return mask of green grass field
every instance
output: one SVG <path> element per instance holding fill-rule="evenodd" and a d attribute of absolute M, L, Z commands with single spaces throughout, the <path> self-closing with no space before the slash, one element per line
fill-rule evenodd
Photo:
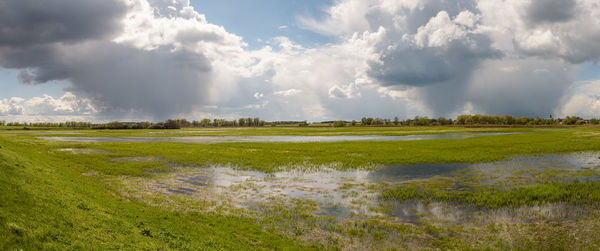
<path fill-rule="evenodd" d="M 404 180 L 342 184 L 339 188 L 353 205 L 360 205 L 363 200 L 375 201 L 368 209 L 379 213 L 365 216 L 352 213 L 342 216 L 312 214 L 322 205 L 310 199 L 284 199 L 276 197 L 241 207 L 232 206 L 237 199 L 229 194 L 259 191 L 264 184 L 246 181 L 214 197 L 213 190 L 195 191 L 193 196 L 183 193 L 160 193 L 151 185 L 168 183 L 198 168 L 225 166 L 235 170 L 265 173 L 265 179 L 273 179 L 274 175 L 292 170 L 306 172 L 327 168 L 343 173 L 358 170 L 368 173 L 382 166 L 406 165 L 422 163 L 476 163 L 506 160 L 516 156 L 554 154 L 584 151 L 600 151 L 600 129 L 591 127 L 576 127 L 553 130 L 530 128 L 393 127 L 297 128 L 293 127 L 267 127 L 263 128 L 220 128 L 168 130 L 59 130 L 0 128 L 0 246 L 3 250 L 22 249 L 253 249 L 270 250 L 348 249 L 600 249 L 599 190 L 598 172 L 594 167 L 575 171 L 548 169 L 505 172 L 502 182 L 484 182 L 492 174 L 467 171 Z M 151 137 L 307 135 L 314 136 L 357 135 L 383 135 L 392 136 L 451 133 L 478 133 L 482 132 L 516 132 L 520 134 L 439 140 L 330 142 L 326 143 L 221 143 L 211 144 L 138 142 L 98 143 L 57 142 L 40 139 L 41 136 L 79 137 Z M 390 213 L 404 203 L 418 203 L 429 207 L 441 203 L 448 208 L 466 208 L 483 217 L 467 222 L 423 216 L 413 222 L 403 222 Z M 534 211 L 548 204 L 561 206 L 564 214 L 576 209 L 583 212 L 574 217 L 537 215 L 522 221 L 490 220 L 490 212 L 523 210 Z M 98 152 L 76 153 L 60 149 L 102 149 Z M 80 134 L 41 135 L 52 132 L 75 132 Z M 453 189 L 458 183 L 470 189 L 466 190 Z"/>

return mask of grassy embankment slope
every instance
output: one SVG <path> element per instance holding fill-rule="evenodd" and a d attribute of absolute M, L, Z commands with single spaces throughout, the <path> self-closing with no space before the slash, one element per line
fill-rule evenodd
<path fill-rule="evenodd" d="M 212 249 L 268 249 L 275 248 L 306 249 L 300 245 L 283 236 L 266 231 L 251 220 L 241 217 L 210 214 L 172 212 L 135 201 L 117 194 L 112 188 L 95 178 L 82 175 L 81 170 L 88 168 L 101 170 L 103 165 L 92 158 L 84 162 L 61 155 L 48 154 L 51 147 L 34 141 L 21 141 L 17 135 L 0 135 L 0 249 L 8 250 L 12 248 L 33 249 Z"/>

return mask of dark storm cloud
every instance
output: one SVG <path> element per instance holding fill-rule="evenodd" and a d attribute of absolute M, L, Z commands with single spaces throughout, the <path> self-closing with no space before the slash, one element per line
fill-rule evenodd
<path fill-rule="evenodd" d="M 527 9 L 527 13 L 528 21 L 534 24 L 542 23 L 547 22 L 553 23 L 554 22 L 559 22 L 568 21 L 574 17 L 576 13 L 576 0 L 533 0 Z"/>
<path fill-rule="evenodd" d="M 600 17 L 597 12 L 600 6 L 597 0 L 580 1 L 572 0 L 539 0 L 531 2 L 521 16 L 526 26 L 525 32 L 529 32 L 529 34 L 515 38 L 515 48 L 521 53 L 531 56 L 545 57 L 550 59 L 561 58 L 573 64 L 577 64 L 589 62 L 596 63 L 600 57 L 600 47 L 597 45 L 600 38 L 600 25 L 597 24 Z M 532 47 L 536 42 L 541 44 Z"/>
<path fill-rule="evenodd" d="M 516 116 L 549 116 L 560 103 L 561 98 L 574 80 L 573 70 L 559 61 L 555 62 L 536 59 L 521 59 L 519 60 L 493 60 L 485 63 L 473 77 L 472 85 L 468 93 L 469 99 L 479 110 L 487 114 L 508 114 Z"/>
<path fill-rule="evenodd" d="M 421 88 L 422 99 L 435 115 L 445 115 L 452 112 L 464 103 L 464 93 L 471 75 L 483 60 L 497 57 L 501 54 L 493 50 L 472 51 L 463 45 L 455 43 L 448 50 L 440 48 L 425 48 L 421 49 L 411 48 L 387 52 L 382 59 L 384 65 L 371 64 L 370 75 L 378 80 L 383 86 L 392 87 L 412 86 Z"/>
<path fill-rule="evenodd" d="M 381 56 L 378 62 L 370 62 L 369 75 L 378 81 L 381 85 L 393 88 L 409 86 L 420 87 L 420 91 L 423 101 L 435 115 L 446 115 L 454 111 L 464 104 L 464 95 L 470 76 L 484 60 L 502 57 L 502 52 L 492 48 L 490 39 L 484 35 L 476 34 L 469 34 L 464 37 L 453 41 L 444 46 L 428 47 L 421 47 L 410 44 L 393 44 L 380 52 Z"/>
<path fill-rule="evenodd" d="M 205 92 L 210 80 L 210 63 L 203 55 L 181 50 L 173 52 L 170 48 L 161 48 L 151 51 L 145 51 L 125 45 L 119 45 L 111 43 L 92 43 L 75 49 L 77 55 L 91 55 L 95 58 L 78 58 L 70 60 L 70 64 L 63 67 L 69 71 L 70 80 L 75 84 L 75 90 L 82 91 L 105 107 L 134 110 L 152 116 L 157 119 L 165 119 L 174 114 L 191 112 L 198 105 L 207 102 Z"/>
<path fill-rule="evenodd" d="M 110 112 L 121 111 L 127 112 L 132 111 L 158 119 L 165 119 L 170 115 L 192 111 L 194 106 L 206 102 L 205 89 L 210 81 L 210 62 L 202 55 L 182 50 L 174 51 L 166 47 L 150 51 L 141 50 L 132 46 L 99 41 L 82 43 L 75 45 L 57 45 L 46 48 L 52 52 L 42 53 L 53 57 L 46 57 L 42 60 L 29 62 L 28 69 L 21 72 L 20 77 L 30 83 L 42 83 L 53 80 L 70 80 L 73 84 L 73 89 L 78 92 L 84 93 L 99 106 Z M 12 58 L 36 58 L 23 50 L 19 55 L 12 54 Z"/>
<path fill-rule="evenodd" d="M 387 86 L 403 85 L 408 86 L 423 86 L 444 83 L 451 83 L 468 76 L 479 63 L 484 59 L 498 57 L 502 54 L 495 50 L 491 49 L 489 39 L 480 35 L 473 36 L 472 41 L 478 41 L 474 47 L 461 41 L 452 41 L 448 47 L 431 47 L 419 48 L 411 46 L 389 50 L 385 50 L 380 60 L 384 63 L 383 64 L 371 62 L 371 69 L 369 73 L 372 77 L 376 78 L 382 85 Z"/>
<path fill-rule="evenodd" d="M 90 98 L 104 115 L 116 117 L 133 112 L 137 115 L 162 120 L 173 115 L 192 111 L 195 106 L 206 102 L 206 92 L 210 81 L 211 64 L 204 55 L 180 49 L 176 50 L 171 46 L 165 46 L 152 50 L 146 50 L 125 44 L 118 44 L 111 41 L 121 30 L 121 21 L 128 8 L 119 0 L 50 0 L 46 1 L 24 0 L 0 0 L 0 67 L 21 69 L 18 79 L 25 84 L 39 84 L 54 80 L 69 80 L 72 84 L 71 89 Z"/>
<path fill-rule="evenodd" d="M 439 15 L 443 10 L 451 20 L 465 10 L 475 15 L 479 13 L 476 1 L 470 0 L 447 1 L 441 0 L 424 0 L 418 9 L 403 9 L 391 16 L 387 16 L 376 13 L 366 15 L 372 28 L 382 25 L 386 28 L 387 39 L 379 45 L 379 60 L 370 62 L 369 76 L 377 80 L 380 85 L 392 88 L 403 88 L 407 86 L 418 87 L 421 99 L 435 115 L 446 115 L 464 104 L 464 95 L 470 76 L 485 59 L 502 57 L 502 53 L 492 48 L 490 39 L 486 35 L 469 33 L 465 30 L 466 34 L 445 38 L 450 41 L 440 46 L 418 45 L 406 42 L 405 35 L 420 33 L 419 29 L 424 27 L 434 18 L 441 20 Z M 449 27 L 432 27 L 433 31 L 446 29 Z M 402 25 L 397 25 L 394 20 L 403 20 Z"/>
<path fill-rule="evenodd" d="M 120 22 L 127 9 L 122 1 L 114 0 L 104 0 L 100 1 L 90 0 L 0 0 L 0 45 L 21 46 L 58 42 L 75 42 L 83 40 L 101 38 L 112 35 L 120 29 Z"/>

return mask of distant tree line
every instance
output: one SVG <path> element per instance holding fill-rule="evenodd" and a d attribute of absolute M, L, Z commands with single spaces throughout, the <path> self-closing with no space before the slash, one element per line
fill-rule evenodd
<path fill-rule="evenodd" d="M 257 118 L 241 118 L 237 120 L 213 119 L 214 120 L 206 119 L 190 121 L 183 119 L 170 119 L 164 122 L 153 123 L 149 122 L 121 122 L 115 121 L 103 124 L 93 125 L 92 129 L 169 129 L 192 128 L 215 127 L 259 127 L 265 126 L 266 122 Z"/>
<path fill-rule="evenodd" d="M 164 123 L 162 122 L 157 123 L 143 122 L 124 122 L 115 121 L 111 122 L 102 124 L 96 124 L 92 126 L 92 129 L 149 129 L 156 125 L 161 127 L 156 129 L 164 129 Z M 179 127 L 175 128 L 171 128 L 174 129 L 179 129 Z"/>
<path fill-rule="evenodd" d="M 77 122 L 73 121 L 56 123 L 46 122 L 29 122 L 31 123 L 23 122 L 10 122 L 0 121 L 0 126 L 31 127 L 55 127 L 60 128 L 58 127 L 71 128 L 87 128 L 91 127 L 92 123 L 88 122 Z"/>
<path fill-rule="evenodd" d="M 568 116 L 564 119 L 542 118 L 538 117 L 534 118 L 526 117 L 515 117 L 507 115 L 501 116 L 475 115 L 461 115 L 455 120 L 455 124 L 460 125 L 572 125 L 595 124 L 600 124 L 600 120 L 594 119 L 586 120 L 580 117 L 574 116 Z"/>
<path fill-rule="evenodd" d="M 497 116 L 499 115 L 460 115 L 455 120 L 442 117 L 436 118 L 432 118 L 417 116 L 411 119 L 401 120 L 396 117 L 394 119 L 380 118 L 364 117 L 359 121 L 354 120 L 350 121 L 325 121 L 312 125 L 341 127 L 348 126 L 435 126 L 456 125 L 460 126 L 483 125 L 499 125 L 503 126 L 518 125 L 582 125 L 587 124 L 600 125 L 600 119 L 593 118 L 588 120 L 575 116 L 569 116 L 557 119 L 549 118 L 514 117 L 509 115 Z M 74 122 L 76 121 L 58 123 L 40 122 L 31 123 L 11 122 L 0 121 L 0 126 L 31 127 L 82 128 L 105 129 L 168 129 L 191 128 L 226 127 L 262 127 L 268 124 L 272 126 L 296 126 L 305 127 L 311 125 L 306 121 L 274 121 L 268 123 L 258 117 L 252 118 L 240 118 L 236 120 L 216 119 L 206 119 L 189 121 L 185 119 L 170 119 L 164 122 L 153 123 L 151 122 L 121 122 L 115 121 L 102 124 L 93 124 L 89 122 Z"/>
<path fill-rule="evenodd" d="M 267 122 L 268 125 L 275 126 L 294 126 L 307 123 L 306 121 L 273 121 L 271 122 Z"/>
<path fill-rule="evenodd" d="M 534 118 L 526 117 L 515 117 L 507 115 L 501 116 L 474 115 L 473 115 L 461 115 L 455 120 L 455 124 L 460 125 L 555 125 L 561 123 L 553 119 Z"/>
<path fill-rule="evenodd" d="M 436 119 L 431 119 L 425 116 L 425 117 L 416 116 L 416 117 L 412 119 L 400 120 L 396 116 L 393 120 L 389 119 L 375 118 L 363 117 L 360 122 L 360 125 L 365 126 L 422 126 L 445 125 L 450 125 L 454 124 L 454 120 L 441 117 Z M 353 126 L 359 123 L 355 121 L 351 121 L 350 124 Z"/>
<path fill-rule="evenodd" d="M 441 117 L 440 118 L 416 117 L 412 119 L 400 120 L 396 117 L 394 120 L 377 118 L 371 118 L 363 117 L 361 120 L 361 125 L 366 126 L 391 125 L 412 126 L 429 126 L 452 125 L 578 125 L 591 124 L 596 125 L 600 124 L 600 120 L 595 118 L 588 120 L 575 116 L 568 116 L 564 119 L 542 118 L 538 117 L 534 118 L 528 117 L 515 117 L 508 115 L 499 116 L 497 115 L 478 115 L 460 115 L 454 120 Z M 334 126 L 340 126 L 339 122 L 334 124 Z M 355 120 L 349 123 L 355 125 Z"/>

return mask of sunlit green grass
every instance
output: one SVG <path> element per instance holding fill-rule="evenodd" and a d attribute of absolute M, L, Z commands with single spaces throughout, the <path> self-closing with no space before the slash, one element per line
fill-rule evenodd
<path fill-rule="evenodd" d="M 377 219 L 321 224 L 322 219 L 307 214 L 297 214 L 282 206 L 261 219 L 215 212 L 207 213 L 195 208 L 202 205 L 172 200 L 167 201 L 180 204 L 177 209 L 147 204 L 133 196 L 122 194 L 110 181 L 117 177 L 151 177 L 161 172 L 170 172 L 175 166 L 196 167 L 227 165 L 236 168 L 273 172 L 283 169 L 326 166 L 339 169 L 372 168 L 381 165 L 397 165 L 421 163 L 487 162 L 505 159 L 511 156 L 600 150 L 600 131 L 595 128 L 571 128 L 555 131 L 518 128 L 401 127 L 308 128 L 276 127 L 272 128 L 156 130 L 65 130 L 84 134 L 58 136 L 142 137 L 298 135 L 394 135 L 483 132 L 522 132 L 520 134 L 459 139 L 410 141 L 306 143 L 229 143 L 207 144 L 171 143 L 82 143 L 45 141 L 36 135 L 18 133 L 42 132 L 46 130 L 0 130 L 0 249 L 222 249 L 319 249 L 314 242 L 295 239 L 296 235 L 300 236 L 303 228 L 292 223 L 372 242 L 382 241 L 391 236 L 402 241 L 420 243 L 422 247 L 436 249 L 466 249 L 470 248 L 519 249 L 565 248 L 575 241 L 573 233 L 582 233 L 586 242 L 577 245 L 583 248 L 597 247 L 599 243 L 589 229 L 600 230 L 600 223 L 590 220 L 582 231 L 549 226 L 535 228 L 529 225 L 505 225 L 502 231 L 524 231 L 534 237 L 517 239 L 509 243 L 494 240 L 496 230 L 464 229 L 460 226 L 409 225 L 392 223 Z M 381 186 L 381 198 L 390 201 L 401 201 L 415 199 L 445 201 L 490 208 L 515 207 L 549 202 L 592 204 L 600 201 L 600 182 L 553 182 L 504 188 L 479 186 L 467 191 L 444 191 L 450 181 L 443 181 L 392 187 Z M 75 154 L 58 150 L 64 148 L 103 149 L 109 153 Z M 146 157 L 157 158 L 138 162 L 117 161 L 122 157 Z M 332 238 L 327 247 L 338 248 L 348 244 Z M 481 231 L 479 242 L 471 241 L 469 233 Z M 548 232 L 561 238 L 549 239 L 543 238 Z M 390 248 L 407 249 L 414 246 L 399 245 Z M 178 131 L 191 131 L 195 133 L 172 133 Z"/>
<path fill-rule="evenodd" d="M 22 142 L 13 136 L 8 137 L 0 136 L 0 250 L 22 249 L 26 250 L 39 249 L 87 249 L 188 249 L 192 250 L 205 249 L 273 249 L 278 248 L 301 249 L 310 248 L 296 243 L 276 233 L 267 232 L 252 220 L 244 217 L 222 215 L 218 212 L 205 214 L 192 212 L 175 212 L 151 206 L 123 196 L 99 179 L 82 175 L 89 169 L 102 170 L 103 164 L 92 157 L 86 161 L 82 158 L 69 158 L 63 155 L 48 154 L 48 147 L 32 142 Z M 144 166 L 129 166 L 126 173 L 138 173 L 137 169 L 143 170 Z"/>
<path fill-rule="evenodd" d="M 325 165 L 340 169 L 359 168 L 369 168 L 379 165 L 395 165 L 421 163 L 485 162 L 501 160 L 511 156 L 593 150 L 600 150 L 600 138 L 596 133 L 596 129 L 579 128 L 559 131 L 538 131 L 530 129 L 509 129 L 514 132 L 522 132 L 522 134 L 477 137 L 464 139 L 405 141 L 371 141 L 315 143 L 236 143 L 201 144 L 185 143 L 84 143 L 50 142 L 39 139 L 37 135 L 22 135 L 14 136 L 34 144 L 44 144 L 50 149 L 81 147 L 103 149 L 114 153 L 89 156 L 74 156 L 68 153 L 50 153 L 56 155 L 61 155 L 72 160 L 93 158 L 105 161 L 113 157 L 132 156 L 151 156 L 160 157 L 168 162 L 186 166 L 228 165 L 239 168 L 270 172 L 289 167 L 305 167 Z M 130 168 L 122 163 L 107 164 L 101 171 L 111 174 L 138 174 L 147 164 L 131 164 L 136 166 Z M 389 128 L 370 128 L 368 129 L 391 133 Z M 407 129 L 421 129 L 417 128 L 396 128 L 397 133 L 405 133 Z M 347 129 L 341 129 L 336 133 L 345 134 Z M 157 164 L 156 168 L 163 168 L 162 164 Z M 95 136 L 106 136 L 103 132 Z M 243 133 L 255 136 L 248 131 Z M 353 129 L 349 133 L 356 133 Z"/>
<path fill-rule="evenodd" d="M 14 127 L 0 126 L 0 132 L 30 133 L 59 132 L 63 132 L 71 130 L 78 133 L 90 134 L 90 136 L 111 137 L 175 137 L 198 136 L 208 135 L 213 136 L 272 136 L 279 135 L 300 136 L 298 135 L 311 136 L 344 135 L 396 135 L 427 134 L 471 132 L 506 132 L 518 130 L 529 130 L 531 129 L 499 128 L 476 128 L 454 127 L 346 127 L 342 128 L 326 127 L 251 127 L 229 128 L 218 128 L 214 127 L 204 128 L 188 128 L 173 130 L 154 130 L 150 129 L 122 130 L 104 130 L 82 129 L 75 130 L 66 128 L 30 128 L 30 130 L 23 130 L 23 127 Z M 64 135 L 66 138 L 70 135 Z"/>
<path fill-rule="evenodd" d="M 415 186 L 398 187 L 384 190 L 381 194 L 381 198 L 388 200 L 404 201 L 409 200 L 439 201 L 496 209 L 506 207 L 516 207 L 540 205 L 547 203 L 567 203 L 577 205 L 594 205 L 600 202 L 600 182 L 595 181 L 583 182 L 576 181 L 572 182 L 558 182 L 554 181 L 535 185 L 520 186 L 504 190 L 488 189 L 479 189 L 468 191 L 447 191 L 436 189 L 419 188 Z"/>

